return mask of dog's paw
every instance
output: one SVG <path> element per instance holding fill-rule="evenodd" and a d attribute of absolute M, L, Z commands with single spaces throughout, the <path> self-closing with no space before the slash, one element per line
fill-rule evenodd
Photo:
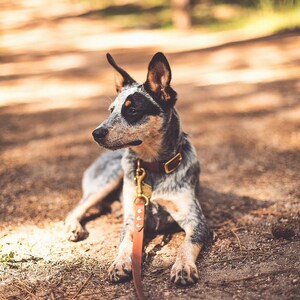
<path fill-rule="evenodd" d="M 68 240 L 74 242 L 84 239 L 88 234 L 87 232 L 77 220 L 73 220 L 67 219 L 65 223 L 66 227 L 66 236 Z"/>
<path fill-rule="evenodd" d="M 170 277 L 171 281 L 178 285 L 183 285 L 181 286 L 193 284 L 197 282 L 199 278 L 198 272 L 195 264 L 193 263 L 183 263 L 179 261 L 176 261 L 171 270 L 171 274 Z"/>
<path fill-rule="evenodd" d="M 114 263 L 110 266 L 109 271 L 108 269 L 109 280 L 114 283 L 123 282 L 130 280 L 132 277 L 132 266 L 131 259 L 132 258 L 129 257 L 125 258 L 117 258 Z"/>

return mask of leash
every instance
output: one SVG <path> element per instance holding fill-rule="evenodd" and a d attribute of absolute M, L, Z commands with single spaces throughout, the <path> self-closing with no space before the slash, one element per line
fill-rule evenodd
<path fill-rule="evenodd" d="M 134 200 L 135 206 L 135 218 L 134 223 L 133 242 L 132 265 L 132 269 L 134 285 L 138 296 L 138 300 L 145 300 L 146 298 L 143 291 L 142 281 L 141 277 L 142 257 L 143 248 L 144 232 L 145 208 L 149 203 L 149 200 L 151 196 L 151 187 L 149 186 L 145 189 L 144 179 L 147 175 L 145 169 L 140 167 L 140 160 L 137 160 L 137 166 L 135 179 L 136 189 L 136 199 Z M 148 190 L 147 196 L 146 194 L 145 196 L 147 188 Z"/>
<path fill-rule="evenodd" d="M 137 295 L 139 300 L 146 300 L 143 290 L 142 280 L 141 276 L 142 266 L 142 260 L 143 248 L 144 234 L 145 212 L 146 207 L 149 204 L 152 193 L 152 187 L 144 182 L 144 180 L 147 175 L 146 170 L 141 166 L 141 162 L 138 158 L 137 163 L 136 175 L 134 179 L 136 187 L 136 197 L 134 201 L 135 207 L 134 227 L 133 238 L 132 266 L 132 271 L 134 284 Z M 162 170 L 167 174 L 172 173 L 180 164 L 182 160 L 181 147 L 180 145 L 178 152 L 175 156 L 165 163 L 147 163 L 143 162 L 143 166 L 148 167 L 152 171 L 156 172 Z"/>

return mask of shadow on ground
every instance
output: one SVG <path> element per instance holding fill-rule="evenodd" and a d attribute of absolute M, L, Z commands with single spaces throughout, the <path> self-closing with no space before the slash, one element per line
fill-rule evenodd
<path fill-rule="evenodd" d="M 300 149 L 299 94 L 299 32 L 294 32 L 191 51 L 166 53 L 172 65 L 174 86 L 179 95 L 177 107 L 182 118 L 184 131 L 188 132 L 198 152 L 202 168 L 201 178 L 202 192 L 200 201 L 209 224 L 218 236 L 215 243 L 197 262 L 201 277 L 199 284 L 187 289 L 175 287 L 169 282 L 169 272 L 184 235 L 180 232 L 152 237 L 146 248 L 146 261 L 144 265 L 144 280 L 147 294 L 150 299 L 184 299 L 188 298 L 207 299 L 293 299 L 299 296 L 299 216 Z M 122 221 L 122 209 L 116 201 L 111 213 L 91 218 L 85 224 L 89 234 L 88 238 L 78 243 L 71 243 L 65 240 L 63 222 L 67 213 L 81 198 L 81 176 L 89 164 L 103 151 L 92 140 L 91 131 L 108 115 L 107 108 L 114 96 L 113 73 L 104 58 L 106 48 L 98 52 L 64 47 L 45 51 L 5 51 L 0 60 L 5 71 L 0 78 L 3 90 L 0 94 L 0 100 L 5 100 L 0 109 L 0 143 L 1 147 L 0 184 L 0 242 L 3 247 L 0 251 L 0 260 L 4 253 L 14 252 L 15 258 L 6 264 L 1 263 L 0 294 L 7 299 L 22 299 L 33 297 L 59 299 L 73 298 L 78 292 L 78 299 L 108 299 L 117 298 L 130 299 L 134 297 L 133 284 L 112 285 L 108 283 L 106 271 L 116 255 Z M 112 51 L 117 61 L 136 79 L 145 79 L 147 63 L 157 49 L 146 47 L 134 49 L 117 48 Z M 292 238 L 274 237 L 274 226 L 295 232 Z M 73 18 L 62 16 L 58 21 L 74 22 Z M 90 18 L 95 12 L 87 12 L 81 17 Z M 48 93 L 52 88 L 57 92 L 53 95 Z M 105 13 L 116 13 L 108 9 Z"/>

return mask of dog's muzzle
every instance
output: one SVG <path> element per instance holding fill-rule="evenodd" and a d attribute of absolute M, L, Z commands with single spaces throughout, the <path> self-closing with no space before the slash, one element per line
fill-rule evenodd
<path fill-rule="evenodd" d="M 126 147 L 133 146 L 137 146 L 141 144 L 143 142 L 140 140 L 135 140 L 131 142 L 123 144 L 113 144 L 107 143 L 106 138 L 108 134 L 109 130 L 106 127 L 102 126 L 100 127 L 95 129 L 92 133 L 94 140 L 100 145 L 106 148 L 111 150 L 115 150 Z"/>
<path fill-rule="evenodd" d="M 103 142 L 103 141 L 107 135 L 108 133 L 108 129 L 104 127 L 98 127 L 100 128 L 96 128 L 92 133 L 93 136 L 95 141 L 98 142 Z"/>

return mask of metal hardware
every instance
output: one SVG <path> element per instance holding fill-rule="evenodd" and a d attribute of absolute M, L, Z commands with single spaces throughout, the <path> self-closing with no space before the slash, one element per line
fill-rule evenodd
<path fill-rule="evenodd" d="M 164 164 L 164 167 L 166 174 L 169 174 L 173 172 L 180 164 L 182 160 L 182 156 L 180 152 L 178 153 L 172 158 Z M 169 168 L 169 164 L 170 164 L 176 160 L 178 159 L 178 164 L 174 167 L 171 169 Z"/>
<path fill-rule="evenodd" d="M 141 168 L 140 165 L 140 160 L 138 160 L 137 164 L 136 175 L 134 179 L 135 180 L 136 188 L 136 197 L 134 201 L 134 203 L 141 202 L 139 201 L 144 201 L 145 206 L 147 206 L 149 203 L 149 197 L 146 195 L 145 194 L 143 190 L 144 185 L 145 185 L 143 181 L 147 174 L 145 170 L 146 169 Z M 148 192 L 147 194 L 149 194 Z"/>
<path fill-rule="evenodd" d="M 141 195 L 136 197 L 134 201 L 134 203 L 139 203 L 140 201 L 144 201 L 144 204 L 146 207 L 149 203 L 149 198 L 148 198 L 144 195 L 143 194 Z"/>

